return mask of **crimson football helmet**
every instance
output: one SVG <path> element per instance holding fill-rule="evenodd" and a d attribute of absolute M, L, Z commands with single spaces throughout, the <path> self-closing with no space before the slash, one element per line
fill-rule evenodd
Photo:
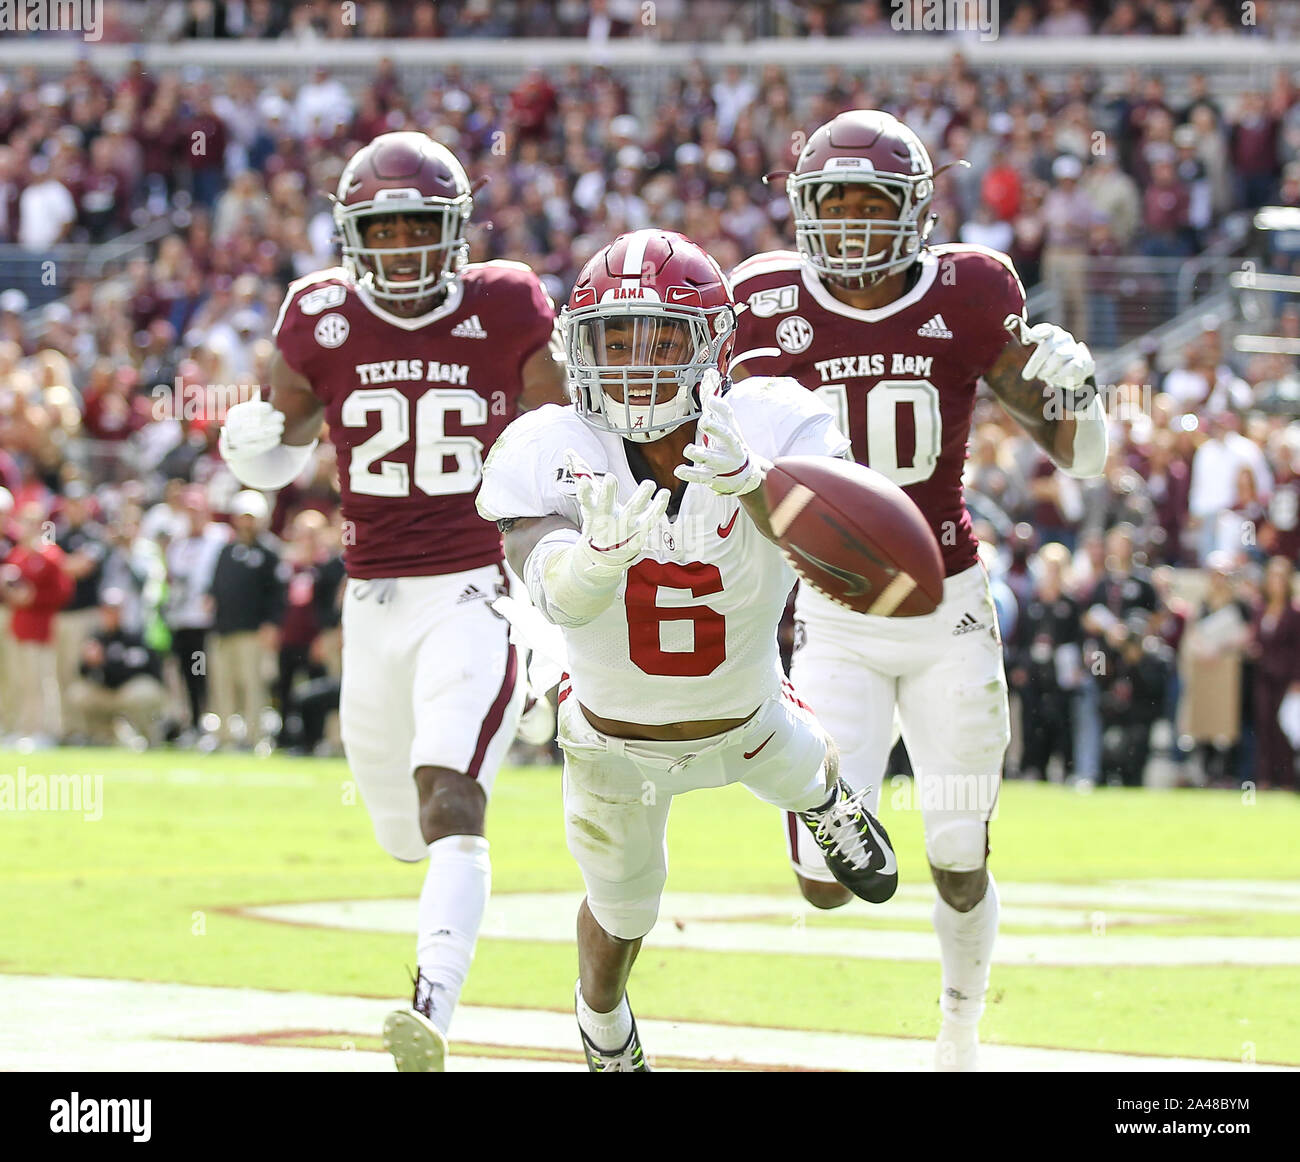
<path fill-rule="evenodd" d="M 795 222 L 796 245 L 802 257 L 820 276 L 847 286 L 862 287 L 914 262 L 935 223 L 929 209 L 934 190 L 934 172 L 929 154 L 916 134 L 890 114 L 877 110 L 855 110 L 842 113 L 813 133 L 800 153 L 794 172 L 786 177 L 786 189 Z M 894 219 L 832 219 L 821 216 L 820 203 L 833 189 L 850 181 L 880 189 L 898 208 Z M 880 248 L 867 254 L 868 239 Z"/>
<path fill-rule="evenodd" d="M 731 286 L 715 259 L 680 233 L 645 228 L 622 235 L 598 252 L 581 271 L 560 320 L 566 346 L 569 393 L 579 414 L 592 426 L 638 442 L 651 442 L 701 415 L 698 387 L 705 373 L 714 368 L 725 378 L 735 341 L 736 310 Z"/>
<path fill-rule="evenodd" d="M 353 278 L 378 300 L 408 302 L 434 296 L 454 280 L 468 258 L 467 226 L 472 206 L 471 186 L 463 166 L 449 150 L 419 131 L 383 133 L 354 154 L 341 174 L 332 212 L 342 241 L 342 262 Z M 437 214 L 441 224 L 439 243 L 400 249 L 365 247 L 364 226 L 368 216 L 399 214 Z"/>

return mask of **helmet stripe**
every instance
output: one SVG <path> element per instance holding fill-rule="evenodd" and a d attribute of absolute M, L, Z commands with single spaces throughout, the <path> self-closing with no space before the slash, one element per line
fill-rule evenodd
<path fill-rule="evenodd" d="M 634 232 L 628 236 L 621 273 L 625 287 L 633 282 L 640 283 L 646 248 L 655 231 L 647 229 Z"/>

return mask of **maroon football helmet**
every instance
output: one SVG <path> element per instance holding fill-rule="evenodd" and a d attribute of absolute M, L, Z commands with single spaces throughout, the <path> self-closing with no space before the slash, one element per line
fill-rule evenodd
<path fill-rule="evenodd" d="M 382 134 L 354 154 L 340 177 L 332 213 L 342 239 L 342 261 L 355 280 L 379 301 L 411 301 L 431 297 L 451 283 L 467 260 L 469 247 L 465 237 L 472 204 L 470 183 L 463 167 L 451 152 L 421 132 L 405 131 Z M 364 226 L 367 216 L 398 214 L 437 214 L 441 225 L 439 243 L 402 249 L 365 247 Z"/>
<path fill-rule="evenodd" d="M 699 383 L 711 368 L 725 378 L 735 341 L 736 313 L 731 286 L 716 261 L 682 234 L 652 228 L 624 234 L 596 254 L 581 271 L 560 321 L 566 344 L 569 391 L 579 414 L 591 425 L 634 441 L 650 442 L 700 415 Z M 671 398 L 661 398 L 661 387 L 672 390 Z M 621 399 L 611 394 L 610 387 L 618 389 Z"/>
<path fill-rule="evenodd" d="M 888 113 L 876 110 L 855 110 L 842 113 L 813 133 L 799 155 L 795 170 L 785 181 L 795 223 L 796 245 L 803 258 L 820 276 L 844 285 L 862 287 L 913 263 L 933 228 L 933 216 L 928 212 L 934 189 L 932 163 L 924 146 L 915 133 Z M 878 188 L 899 208 L 894 219 L 850 219 L 822 217 L 821 200 L 838 187 L 851 182 Z M 868 254 L 868 239 L 879 248 Z"/>

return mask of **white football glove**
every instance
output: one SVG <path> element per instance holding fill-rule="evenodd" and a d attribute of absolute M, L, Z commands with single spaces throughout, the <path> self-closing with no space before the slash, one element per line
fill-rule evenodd
<path fill-rule="evenodd" d="M 700 386 L 702 414 L 697 423 L 697 441 L 686 446 L 683 453 L 692 463 L 677 466 L 675 476 L 689 483 L 705 484 L 719 495 L 744 495 L 759 487 L 772 463 L 751 451 L 739 430 L 732 407 L 721 394 L 721 378 L 716 370 L 706 372 Z"/>
<path fill-rule="evenodd" d="M 225 421 L 219 436 L 219 449 L 223 458 L 228 460 L 233 456 L 247 458 L 261 455 L 274 449 L 281 444 L 286 417 L 270 403 L 259 398 L 231 405 L 227 411 Z"/>
<path fill-rule="evenodd" d="M 1022 345 L 1038 344 L 1022 371 L 1022 378 L 1029 380 L 1037 379 L 1048 385 L 1066 390 L 1079 390 L 1095 372 L 1095 362 L 1086 344 L 1075 339 L 1071 334 L 1055 324 L 1041 323 L 1029 328 L 1020 316 L 1009 315 L 1004 322 L 1006 329 L 1019 338 Z"/>
<path fill-rule="evenodd" d="M 578 544 L 583 560 L 594 569 L 603 571 L 612 568 L 624 571 L 642 554 L 651 535 L 665 514 L 671 497 L 667 489 L 656 489 L 654 481 L 643 481 L 626 504 L 620 506 L 617 499 L 618 481 L 612 472 L 599 478 L 577 453 L 570 451 L 566 453 L 566 467 L 578 483 L 576 497 L 580 509 L 582 539 Z"/>

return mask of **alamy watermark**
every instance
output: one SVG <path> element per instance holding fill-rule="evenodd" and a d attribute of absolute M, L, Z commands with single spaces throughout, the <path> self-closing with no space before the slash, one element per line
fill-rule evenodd
<path fill-rule="evenodd" d="M 891 0 L 892 13 L 890 19 L 891 26 L 895 31 L 906 32 L 916 31 L 978 33 L 980 41 L 992 41 L 998 38 L 999 21 L 997 0 Z"/>
<path fill-rule="evenodd" d="M 208 384 L 188 382 L 178 373 L 172 385 L 158 383 L 150 391 L 152 402 L 150 410 L 151 417 L 156 423 L 171 420 L 224 422 L 227 412 L 236 404 L 253 398 L 259 390 L 259 384 Z"/>
<path fill-rule="evenodd" d="M 19 766 L 16 773 L 0 773 L 0 812 L 79 812 L 87 822 L 100 822 L 103 812 L 103 774 L 53 774 L 31 773 Z"/>
<path fill-rule="evenodd" d="M 1096 384 L 1092 393 L 1099 401 L 1107 419 L 1116 422 L 1133 422 L 1142 417 L 1153 415 L 1154 389 L 1152 384 L 1122 383 Z M 1043 415 L 1047 421 L 1058 421 L 1076 413 L 1077 400 L 1071 400 L 1063 389 L 1048 386 L 1043 397 Z"/>
<path fill-rule="evenodd" d="M 102 38 L 104 30 L 104 0 L 0 0 L 0 33 L 78 32 L 87 42 L 97 42 Z"/>

